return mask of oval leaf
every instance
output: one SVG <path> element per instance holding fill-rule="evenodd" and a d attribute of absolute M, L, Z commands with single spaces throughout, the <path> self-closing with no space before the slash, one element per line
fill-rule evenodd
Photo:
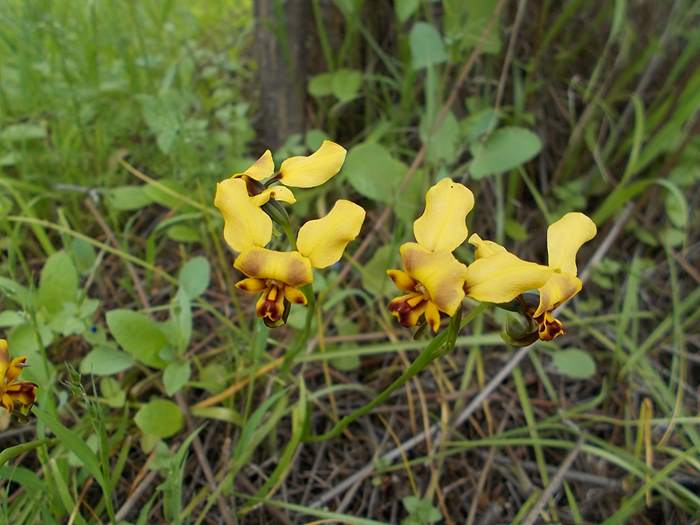
<path fill-rule="evenodd" d="M 412 67 L 416 70 L 428 67 L 437 64 L 447 61 L 447 54 L 440 34 L 434 26 L 425 22 L 418 22 L 413 27 L 410 34 L 410 43 L 412 58 Z"/>
<path fill-rule="evenodd" d="M 476 145 L 472 150 L 473 158 L 470 167 L 471 176 L 478 179 L 491 175 L 505 172 L 521 165 L 536 156 L 541 151 L 541 142 L 538 136 L 525 128 L 507 127 L 495 131 L 488 137 L 484 143 Z"/>
<path fill-rule="evenodd" d="M 587 379 L 593 376 L 596 371 L 596 366 L 594 361 L 589 354 L 579 349 L 569 349 L 556 352 L 553 356 L 553 364 L 559 373 L 574 379 Z"/>
<path fill-rule="evenodd" d="M 178 278 L 181 288 L 186 292 L 191 300 L 201 295 L 208 287 L 210 280 L 210 266 L 208 261 L 205 257 L 197 256 L 190 260 L 182 266 Z"/>
<path fill-rule="evenodd" d="M 353 188 L 365 197 L 382 202 L 390 202 L 394 196 L 394 191 L 407 167 L 403 163 L 393 158 L 390 152 L 380 144 L 372 142 L 366 142 L 353 147 L 347 155 L 343 170 Z"/>
<path fill-rule="evenodd" d="M 153 399 L 139 409 L 134 418 L 137 425 L 144 433 L 161 438 L 167 438 L 177 433 L 183 427 L 183 416 L 181 411 L 177 405 L 173 402 L 165 399 Z"/>
<path fill-rule="evenodd" d="M 83 359 L 80 364 L 80 372 L 83 374 L 106 375 L 112 375 L 127 369 L 133 365 L 134 361 L 133 356 L 116 349 L 103 346 L 92 349 Z"/>
<path fill-rule="evenodd" d="M 61 250 L 52 254 L 47 260 L 42 270 L 40 279 L 39 292 L 39 303 L 51 314 L 55 314 L 62 310 L 64 303 L 75 302 L 77 297 L 78 285 L 78 273 L 70 257 L 65 251 Z"/>
<path fill-rule="evenodd" d="M 164 349 L 168 342 L 165 334 L 160 328 L 158 323 L 142 314 L 133 311 L 120 309 L 107 312 L 106 321 L 111 333 L 122 348 L 137 360 L 149 366 L 162 369 L 166 364 L 160 356 L 160 352 Z"/>

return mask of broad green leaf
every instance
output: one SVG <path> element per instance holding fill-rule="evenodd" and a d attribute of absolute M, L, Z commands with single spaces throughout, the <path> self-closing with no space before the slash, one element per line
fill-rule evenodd
<path fill-rule="evenodd" d="M 587 352 L 579 349 L 568 349 L 555 352 L 553 355 L 553 364 L 559 373 L 574 379 L 587 379 L 593 376 L 596 371 L 596 366 L 594 361 Z"/>
<path fill-rule="evenodd" d="M 141 209 L 153 203 L 153 198 L 145 191 L 148 186 L 122 186 L 109 189 L 106 195 L 108 204 L 112 209 L 120 211 Z"/>
<path fill-rule="evenodd" d="M 327 134 L 323 131 L 318 129 L 311 129 L 306 132 L 305 139 L 305 144 L 307 148 L 311 151 L 315 151 L 319 148 L 323 141 L 329 138 Z"/>
<path fill-rule="evenodd" d="M 103 398 L 109 406 L 119 408 L 124 406 L 126 399 L 126 393 L 124 389 L 118 381 L 111 377 L 103 377 L 100 382 L 100 392 Z"/>
<path fill-rule="evenodd" d="M 180 286 L 188 295 L 192 299 L 199 297 L 206 290 L 209 285 L 210 279 L 210 265 L 207 259 L 201 256 L 198 256 L 191 259 L 184 264 L 179 272 L 178 281 Z"/>
<path fill-rule="evenodd" d="M 44 126 L 30 123 L 22 123 L 8 126 L 0 133 L 0 140 L 8 142 L 20 142 L 28 140 L 37 140 L 46 138 L 47 133 Z"/>
<path fill-rule="evenodd" d="M 665 199 L 665 209 L 671 223 L 679 229 L 683 229 L 687 225 L 688 217 L 688 208 L 687 201 L 682 191 L 674 184 L 667 181 L 666 187 L 668 191 L 667 191 Z"/>
<path fill-rule="evenodd" d="M 316 75 L 309 81 L 308 90 L 311 95 L 317 98 L 333 94 L 333 83 L 334 77 L 333 73 L 323 73 Z"/>
<path fill-rule="evenodd" d="M 0 328 L 4 328 L 17 326 L 26 322 L 26 319 L 22 312 L 10 310 L 6 310 L 1 312 L 0 313 Z"/>
<path fill-rule="evenodd" d="M 136 424 L 144 433 L 161 438 L 166 438 L 174 435 L 179 432 L 183 425 L 183 415 L 179 407 L 174 402 L 164 399 L 157 398 L 150 401 L 138 410 L 134 418 Z"/>
<path fill-rule="evenodd" d="M 131 367 L 134 363 L 134 358 L 129 354 L 119 350 L 105 346 L 101 346 L 93 349 L 83 358 L 80 364 L 80 370 L 81 374 L 110 375 L 115 374 Z"/>
<path fill-rule="evenodd" d="M 499 53 L 501 47 L 500 32 L 497 21 L 494 28 L 484 40 L 484 31 L 492 18 L 499 3 L 498 0 L 442 0 L 444 12 L 443 20 L 446 34 L 455 57 L 462 57 L 471 49 L 477 45 L 481 45 L 483 53 L 492 54 Z"/>
<path fill-rule="evenodd" d="M 470 172 L 473 178 L 478 179 L 491 175 L 506 172 L 519 166 L 536 156 L 541 149 L 541 142 L 538 136 L 526 129 L 515 127 L 506 127 L 495 131 L 483 143 L 475 145 L 472 149 L 473 160 L 470 165 Z"/>
<path fill-rule="evenodd" d="M 484 109 L 478 110 L 472 113 L 460 122 L 469 143 L 477 140 L 490 129 L 495 128 L 499 120 L 499 115 L 493 108 L 485 108 Z"/>
<path fill-rule="evenodd" d="M 362 283 L 364 288 L 373 295 L 379 296 L 380 295 L 388 296 L 400 294 L 393 284 L 392 280 L 386 275 L 386 270 L 390 268 L 395 268 L 398 261 L 398 248 L 388 244 L 377 249 L 371 258 L 362 268 Z"/>
<path fill-rule="evenodd" d="M 458 122 L 451 111 L 438 129 L 431 130 L 432 124 L 426 121 L 425 116 L 421 119 L 420 131 L 420 135 L 423 142 L 427 144 L 428 148 L 427 156 L 429 161 L 435 163 L 440 161 L 453 162 L 457 156 L 458 146 L 461 140 L 461 130 Z"/>
<path fill-rule="evenodd" d="M 181 183 L 177 181 L 169 179 L 162 179 L 157 181 L 160 186 L 149 184 L 144 187 L 144 192 L 156 203 L 170 209 L 192 209 L 192 206 L 186 203 L 183 198 L 191 198 L 191 195 Z"/>
<path fill-rule="evenodd" d="M 184 111 L 186 103 L 183 97 L 174 92 L 166 92 L 157 96 L 153 95 L 140 95 L 139 98 L 141 103 L 143 116 L 149 128 L 156 136 L 157 145 L 162 152 L 167 155 L 171 152 L 176 143 L 178 138 L 182 131 L 182 125 L 184 121 Z"/>
<path fill-rule="evenodd" d="M 411 17 L 419 7 L 420 0 L 395 0 L 394 6 L 397 17 L 402 24 Z"/>
<path fill-rule="evenodd" d="M 182 388 L 186 384 L 189 379 L 191 374 L 191 370 L 189 362 L 176 362 L 168 364 L 164 371 L 163 380 L 166 393 L 170 396 L 172 396 Z"/>
<path fill-rule="evenodd" d="M 447 54 L 440 34 L 434 26 L 425 22 L 417 22 L 410 31 L 410 43 L 412 58 L 412 67 L 416 70 L 442 63 L 447 60 Z"/>
<path fill-rule="evenodd" d="M 106 321 L 111 333 L 122 348 L 137 360 L 149 366 L 162 369 L 167 363 L 160 357 L 160 353 L 166 346 L 169 341 L 157 322 L 142 314 L 130 310 L 118 309 L 106 313 Z"/>
<path fill-rule="evenodd" d="M 349 152 L 343 168 L 343 172 L 354 189 L 364 196 L 382 202 L 389 202 L 395 197 L 394 192 L 407 168 L 403 163 L 393 158 L 390 152 L 380 144 L 372 142 L 366 142 L 353 147 Z"/>
<path fill-rule="evenodd" d="M 359 71 L 348 69 L 339 69 L 333 74 L 332 85 L 332 91 L 335 97 L 342 102 L 348 101 L 356 97 L 360 88 L 362 85 L 362 73 Z"/>
<path fill-rule="evenodd" d="M 95 248 L 88 242 L 82 239 L 74 238 L 70 244 L 70 252 L 76 264 L 76 268 L 80 274 L 85 274 L 91 270 L 97 258 Z"/>
<path fill-rule="evenodd" d="M 52 254 L 45 263 L 41 273 L 39 288 L 39 304 L 45 308 L 51 314 L 55 314 L 61 311 L 65 303 L 76 301 L 78 289 L 78 273 L 70 257 L 65 251 L 61 250 Z"/>
<path fill-rule="evenodd" d="M 185 224 L 176 224 L 167 229 L 166 233 L 169 238 L 177 242 L 186 243 L 192 243 L 201 241 L 201 233 L 195 228 Z"/>

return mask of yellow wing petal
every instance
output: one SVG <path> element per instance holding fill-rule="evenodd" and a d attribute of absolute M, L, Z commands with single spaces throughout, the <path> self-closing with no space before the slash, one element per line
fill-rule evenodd
<path fill-rule="evenodd" d="M 231 178 L 218 183 L 215 199 L 215 205 L 221 213 L 224 219 L 224 239 L 233 250 L 240 252 L 248 248 L 255 246 L 263 247 L 270 241 L 272 233 L 272 221 L 268 215 L 252 202 L 248 194 L 245 181 L 240 178 Z"/>
<path fill-rule="evenodd" d="M 475 259 L 478 259 L 501 253 L 507 252 L 507 250 L 502 246 L 495 242 L 481 239 L 477 233 L 471 235 L 468 242 L 476 248 L 475 253 Z"/>
<path fill-rule="evenodd" d="M 234 267 L 249 277 L 259 279 L 272 279 L 291 286 L 296 287 L 311 283 L 313 279 L 311 266 L 309 260 L 296 251 L 284 252 L 255 247 L 246 250 L 239 255 L 234 262 Z"/>
<path fill-rule="evenodd" d="M 365 212 L 363 208 L 353 202 L 345 200 L 338 200 L 327 215 L 319 219 L 308 221 L 300 228 L 297 239 L 297 248 L 301 254 L 308 258 L 313 266 L 317 268 L 324 268 L 333 264 L 340 259 L 348 243 L 357 237 L 365 217 Z"/>
<path fill-rule="evenodd" d="M 433 303 L 442 311 L 452 316 L 464 297 L 463 283 L 466 270 L 465 265 L 461 263 L 448 251 L 433 252 L 416 243 L 404 243 L 400 249 L 402 261 L 407 274 L 425 288 Z"/>
<path fill-rule="evenodd" d="M 287 186 L 306 188 L 318 186 L 324 183 L 339 172 L 345 159 L 346 151 L 343 147 L 333 142 L 325 140 L 317 151 L 308 156 L 295 156 L 284 161 L 280 168 L 280 180 Z"/>
<path fill-rule="evenodd" d="M 274 162 L 270 151 L 268 148 L 263 154 L 255 163 L 245 170 L 244 174 L 257 181 L 261 181 L 271 177 L 274 173 Z"/>
<path fill-rule="evenodd" d="M 509 302 L 524 292 L 542 287 L 547 281 L 553 272 L 549 267 L 525 261 L 506 251 L 478 259 L 466 268 L 465 285 L 467 295 L 475 300 L 492 303 L 502 303 Z"/>
<path fill-rule="evenodd" d="M 582 213 L 574 212 L 565 214 L 562 218 L 550 225 L 547 232 L 548 260 L 550 267 L 577 276 L 576 255 L 581 246 L 595 237 L 597 230 L 596 226 L 591 219 Z"/>
<path fill-rule="evenodd" d="M 468 234 L 466 223 L 466 217 L 474 205 L 474 198 L 472 192 L 466 187 L 447 178 L 441 180 L 430 188 L 426 195 L 426 204 L 424 212 L 414 223 L 414 234 L 417 241 L 420 245 L 431 251 L 452 251 L 465 241 Z"/>
<path fill-rule="evenodd" d="M 296 200 L 291 190 L 281 185 L 276 185 L 264 190 L 260 193 L 251 197 L 254 204 L 258 206 L 262 206 L 268 202 L 271 199 L 291 204 L 295 204 Z"/>
<path fill-rule="evenodd" d="M 548 280 L 538 290 L 540 295 L 538 307 L 533 316 L 537 317 L 546 312 L 551 311 L 558 306 L 578 293 L 582 287 L 582 282 L 575 275 L 568 273 L 553 272 Z"/>

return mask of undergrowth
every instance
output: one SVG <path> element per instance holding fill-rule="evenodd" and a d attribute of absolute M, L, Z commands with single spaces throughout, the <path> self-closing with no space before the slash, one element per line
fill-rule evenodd
<path fill-rule="evenodd" d="M 249 165 L 267 146 L 256 141 L 258 90 L 252 47 L 255 37 L 252 3 L 229 0 L 121 2 L 5 1 L 0 9 L 0 291 L 0 331 L 13 354 L 29 357 L 23 377 L 39 385 L 36 407 L 24 420 L 0 414 L 0 522 L 17 524 L 88 523 L 347 523 L 693 523 L 700 512 L 698 361 L 700 314 L 700 133 L 700 5 L 697 1 L 532 2 L 425 0 L 311 2 L 316 17 L 331 16 L 343 31 L 316 22 L 310 45 L 321 58 L 308 82 L 309 129 L 273 151 L 276 158 L 308 153 L 329 137 L 349 149 L 343 171 L 326 186 L 298 192 L 294 221 L 319 216 L 339 197 L 352 197 L 368 210 L 362 241 L 351 245 L 345 259 L 313 282 L 318 298 L 307 346 L 285 361 L 306 321 L 304 308 L 293 306 L 286 328 L 269 329 L 255 318 L 253 303 L 233 287 L 236 278 L 212 201 L 216 182 Z M 428 186 L 446 175 L 469 186 L 478 203 L 469 228 L 512 246 L 527 260 L 545 260 L 545 226 L 570 210 L 582 210 L 595 220 L 599 233 L 578 258 L 585 290 L 561 312 L 569 333 L 562 339 L 517 351 L 500 338 L 501 314 L 486 309 L 455 342 L 457 346 L 332 440 L 301 444 L 299 420 L 320 435 L 394 381 L 429 340 L 395 325 L 385 305 L 395 293 L 384 269 L 397 266 L 398 246 L 409 238 Z M 456 255 L 466 262 L 472 256 L 461 247 Z"/>

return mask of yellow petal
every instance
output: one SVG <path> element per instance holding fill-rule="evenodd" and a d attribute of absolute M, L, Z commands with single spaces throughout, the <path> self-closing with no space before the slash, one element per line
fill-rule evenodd
<path fill-rule="evenodd" d="M 12 360 L 8 368 L 7 369 L 5 378 L 8 383 L 14 381 L 21 373 L 23 369 L 27 366 L 26 364 L 27 358 L 24 356 L 18 357 Z"/>
<path fill-rule="evenodd" d="M 555 269 L 559 269 L 563 272 L 577 276 L 576 255 L 581 246 L 595 237 L 597 230 L 596 226 L 591 219 L 582 213 L 574 212 L 565 214 L 562 218 L 550 225 L 547 232 L 548 260 L 549 266 Z"/>
<path fill-rule="evenodd" d="M 474 198 L 472 192 L 462 184 L 457 183 L 446 177 L 429 189 L 426 195 L 426 204 L 424 212 L 414 223 L 414 234 L 418 243 L 425 248 L 432 251 L 453 251 L 464 242 L 468 234 L 466 223 L 466 217 L 474 205 Z"/>
<path fill-rule="evenodd" d="M 345 159 L 346 151 L 342 146 L 325 139 L 319 149 L 309 156 L 295 156 L 284 161 L 280 168 L 281 181 L 288 186 L 306 188 L 318 186 L 324 183 L 339 172 Z"/>
<path fill-rule="evenodd" d="M 246 292 L 255 293 L 260 291 L 266 288 L 266 281 L 262 279 L 252 278 L 246 278 L 239 281 L 235 284 L 236 287 Z"/>
<path fill-rule="evenodd" d="M 481 239 L 477 233 L 471 235 L 468 242 L 476 248 L 475 253 L 475 259 L 486 257 L 507 251 L 504 247 L 495 242 Z"/>
<path fill-rule="evenodd" d="M 416 281 L 412 278 L 406 273 L 400 270 L 394 269 L 387 270 L 387 275 L 391 278 L 394 283 L 400 290 L 408 292 L 415 292 Z"/>
<path fill-rule="evenodd" d="M 260 207 L 267 203 L 271 199 L 291 204 L 295 204 L 296 200 L 291 190 L 281 185 L 277 185 L 272 187 L 271 187 L 264 190 L 260 193 L 251 197 L 252 202 L 256 205 Z"/>
<path fill-rule="evenodd" d="M 293 304 L 298 304 L 307 305 L 307 299 L 303 292 L 296 288 L 291 286 L 285 286 L 284 291 L 284 295 L 287 300 L 288 301 Z"/>
<path fill-rule="evenodd" d="M 549 267 L 525 261 L 506 251 L 504 251 L 490 256 L 478 259 L 468 266 L 465 277 L 465 288 L 468 296 L 479 301 L 493 303 L 504 303 L 512 300 L 522 293 L 539 288 L 545 284 L 553 272 Z"/>
<path fill-rule="evenodd" d="M 313 279 L 311 266 L 309 260 L 296 251 L 288 252 L 283 252 L 260 248 L 251 248 L 241 253 L 234 262 L 234 267 L 249 277 L 261 279 L 272 279 L 291 286 L 297 287 L 310 283 Z"/>
<path fill-rule="evenodd" d="M 463 285 L 466 268 L 463 264 L 456 260 L 450 251 L 431 252 L 417 243 L 404 243 L 400 249 L 401 257 L 406 273 L 418 282 L 424 289 L 438 309 L 452 316 L 464 297 Z"/>
<path fill-rule="evenodd" d="M 538 317 L 544 313 L 552 310 L 578 293 L 582 287 L 582 281 L 572 274 L 554 271 L 546 282 L 538 290 L 540 295 L 538 307 L 533 316 Z"/>
<path fill-rule="evenodd" d="M 274 162 L 270 150 L 266 150 L 260 158 L 255 163 L 245 170 L 243 174 L 255 180 L 260 181 L 264 180 L 270 177 L 274 174 Z"/>
<path fill-rule="evenodd" d="M 436 305 L 432 302 L 428 301 L 426 305 L 425 314 L 425 318 L 427 323 L 435 333 L 439 330 L 440 324 L 440 314 L 438 309 Z"/>
<path fill-rule="evenodd" d="M 0 339 L 0 384 L 4 383 L 6 372 L 10 364 L 8 345 L 7 341 L 4 339 Z"/>
<path fill-rule="evenodd" d="M 319 219 L 308 221 L 300 228 L 297 238 L 297 250 L 311 261 L 312 266 L 319 268 L 325 268 L 337 262 L 341 257 L 348 243 L 357 237 L 362 226 L 365 216 L 365 210 L 355 203 L 345 200 L 338 200 L 327 215 Z"/>
<path fill-rule="evenodd" d="M 233 250 L 240 252 L 253 246 L 263 247 L 270 241 L 272 233 L 272 221 L 268 215 L 251 201 L 248 195 L 245 181 L 240 178 L 231 178 L 218 183 L 215 200 L 215 205 L 221 213 L 224 219 L 224 239 Z"/>

